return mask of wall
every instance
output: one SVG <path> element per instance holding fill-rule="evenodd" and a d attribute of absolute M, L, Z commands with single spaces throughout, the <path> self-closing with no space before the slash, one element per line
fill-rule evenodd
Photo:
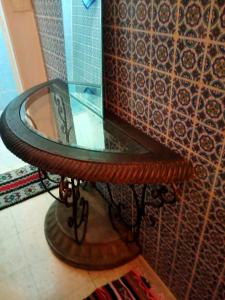
<path fill-rule="evenodd" d="M 143 223 L 140 241 L 143 247 L 143 255 L 165 283 L 179 299 L 224 299 L 224 211 L 224 122 L 225 77 L 224 68 L 224 6 L 223 1 L 200 0 L 196 1 L 174 0 L 167 1 L 153 0 L 104 0 L 104 21 L 105 103 L 108 109 L 176 151 L 190 158 L 195 166 L 197 180 L 180 185 L 181 200 L 175 205 L 169 205 L 159 211 L 152 208 L 147 208 L 147 215 L 153 214 L 156 220 L 155 228 L 149 227 L 147 223 Z M 112 192 L 129 204 L 128 209 L 132 212 L 132 196 L 125 186 L 115 186 Z M 44 1 L 36 1 L 42 6 Z M 54 1 L 58 7 L 58 1 Z"/>
<path fill-rule="evenodd" d="M 45 64 L 47 72 L 48 79 L 58 78 L 67 79 L 64 40 L 63 24 L 61 0 L 32 0 L 35 12 L 35 15 L 39 32 Z"/>
<path fill-rule="evenodd" d="M 11 61 L 10 63 L 10 58 L 4 37 L 3 34 L 1 26 L 0 29 L 0 68 L 1 72 L 0 89 L 0 114 L 11 100 L 18 95 L 18 91 L 12 68 Z"/>
<path fill-rule="evenodd" d="M 224 18 L 225 8 L 224 1 L 200 0 L 196 1 L 178 0 L 163 1 L 157 0 L 105 0 L 104 5 L 104 19 L 105 99 L 106 107 L 133 125 L 191 160 L 195 167 L 197 180 L 180 185 L 181 200 L 175 205 L 168 205 L 157 213 L 152 209 L 147 212 L 155 215 L 157 223 L 153 229 L 144 223 L 141 240 L 145 257 L 166 284 L 179 299 L 224 299 L 224 224 L 225 214 L 224 197 L 225 191 L 224 180 L 225 176 L 224 167 L 225 90 L 225 61 Z M 127 195 L 125 200 L 132 202 L 126 187 L 116 186 L 113 192 L 120 196 Z"/>
<path fill-rule="evenodd" d="M 46 74 L 40 44 L 38 33 L 31 4 L 32 3 L 28 0 L 22 2 L 18 1 L 14 1 L 2 0 L 1 2 L 4 12 L 15 56 L 20 77 L 22 85 L 24 90 L 42 82 L 46 81 Z"/>

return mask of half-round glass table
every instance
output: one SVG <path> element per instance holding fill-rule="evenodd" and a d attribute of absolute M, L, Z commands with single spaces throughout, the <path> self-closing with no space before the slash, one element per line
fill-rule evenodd
<path fill-rule="evenodd" d="M 134 258 L 140 251 L 138 244 L 138 236 L 142 219 L 145 214 L 145 208 L 147 204 L 145 198 L 147 184 L 172 184 L 175 191 L 175 183 L 190 179 L 193 175 L 193 169 L 191 163 L 174 152 L 135 129 L 115 116 L 108 114 L 102 118 L 95 107 L 98 97 L 92 94 L 86 95 L 93 88 L 77 84 L 67 83 L 57 79 L 36 86 L 25 92 L 10 103 L 1 116 L 0 129 L 2 140 L 10 151 L 25 161 L 39 168 L 40 178 L 46 189 L 43 179 L 48 177 L 48 172 L 58 174 L 60 178 L 59 189 L 59 197 L 53 196 L 56 200 L 50 207 L 45 220 L 45 234 L 49 245 L 55 254 L 69 263 L 81 268 L 92 269 L 105 269 L 118 266 Z M 121 203 L 118 199 L 114 199 L 109 184 L 127 184 L 133 192 L 136 214 L 135 221 L 130 224 L 121 217 Z M 94 187 L 96 182 L 102 182 L 106 183 L 111 202 L 107 203 L 102 199 Z M 154 193 L 159 198 L 157 207 L 176 200 L 175 194 L 169 201 L 165 196 L 167 189 L 163 186 Z M 136 191 L 135 184 L 141 185 L 141 193 Z M 83 100 L 89 98 L 88 104 Z"/>

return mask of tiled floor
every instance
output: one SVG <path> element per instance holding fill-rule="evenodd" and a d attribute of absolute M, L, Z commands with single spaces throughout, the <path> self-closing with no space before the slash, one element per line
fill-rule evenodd
<path fill-rule="evenodd" d="M 64 300 L 81 299 L 89 294 L 97 287 L 101 286 L 107 282 L 117 278 L 132 269 L 141 271 L 147 278 L 151 278 L 151 281 L 158 291 L 163 291 L 166 299 L 175 299 L 165 288 L 156 275 L 148 266 L 141 256 L 129 263 L 121 267 L 109 271 L 93 272 L 76 269 L 67 265 L 54 256 L 50 250 L 45 239 L 43 225 L 46 212 L 53 200 L 48 194 L 43 194 L 20 204 L 0 211 L 0 299 L 15 300 L 38 300 L 42 299 L 51 300 Z"/>

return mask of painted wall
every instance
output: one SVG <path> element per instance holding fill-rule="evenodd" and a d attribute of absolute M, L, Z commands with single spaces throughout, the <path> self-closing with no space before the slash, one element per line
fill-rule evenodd
<path fill-rule="evenodd" d="M 8 28 L 19 72 L 22 85 L 24 90 L 42 82 L 46 81 L 46 75 L 44 63 L 42 55 L 38 33 L 35 21 L 31 3 L 29 0 L 23 1 L 14 1 L 2 0 L 1 3 L 3 7 Z"/>
<path fill-rule="evenodd" d="M 224 1 L 217 0 L 213 1 L 207 0 L 190 1 L 184 0 L 144 0 L 106 0 L 104 15 L 105 90 L 105 97 L 107 108 L 138 128 L 191 160 L 195 167 L 197 180 L 180 185 L 181 200 L 174 206 L 169 205 L 158 213 L 151 210 L 147 212 L 154 214 L 158 224 L 153 228 L 149 228 L 146 223 L 141 238 L 145 257 L 166 284 L 179 299 L 224 299 L 224 252 L 225 208 L 224 204 L 225 186 L 225 157 L 224 153 L 225 105 L 225 31 L 224 22 L 225 6 Z M 127 188 L 118 187 L 113 190 L 120 196 L 128 195 Z M 132 201 L 131 197 L 125 196 L 128 202 Z"/>
<path fill-rule="evenodd" d="M 180 185 L 181 200 L 175 205 L 169 205 L 159 211 L 152 208 L 147 209 L 147 215 L 154 215 L 156 222 L 154 229 L 143 223 L 140 241 L 143 247 L 143 255 L 165 283 L 179 299 L 216 299 L 224 299 L 224 218 L 224 196 L 225 192 L 224 181 L 224 164 L 225 160 L 224 149 L 224 118 L 225 84 L 224 55 L 225 51 L 224 36 L 224 1 L 200 0 L 196 1 L 178 0 L 104 0 L 104 19 L 105 105 L 122 118 L 181 154 L 190 158 L 195 166 L 197 180 Z M 116 196 L 123 198 L 124 203 L 128 203 L 128 220 L 132 215 L 132 197 L 126 186 L 115 186 L 113 191 Z M 57 37 L 59 33 L 51 33 L 50 35 Z M 43 1 L 38 0 L 39 4 L 43 6 Z M 51 52 L 58 48 L 52 46 Z M 62 59 L 58 58 L 59 66 Z M 62 73 L 55 73 L 62 77 Z"/>
<path fill-rule="evenodd" d="M 17 88 L 16 82 L 12 68 L 14 67 L 11 65 L 10 58 L 4 37 L 3 34 L 1 26 L 0 28 L 0 68 L 1 72 L 0 87 L 0 113 L 2 112 L 7 105 L 13 98 L 17 96 L 19 92 Z"/>

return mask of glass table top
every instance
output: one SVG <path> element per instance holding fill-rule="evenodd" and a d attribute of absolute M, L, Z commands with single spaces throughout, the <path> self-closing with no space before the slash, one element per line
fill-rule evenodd
<path fill-rule="evenodd" d="M 63 83 L 55 83 L 40 89 L 26 98 L 21 107 L 20 112 L 21 118 L 25 125 L 37 134 L 45 138 L 63 145 L 67 145 L 78 148 L 98 151 L 126 153 L 145 153 L 149 150 L 130 137 L 113 122 L 105 118 L 101 117 L 91 103 L 95 104 L 98 100 L 98 87 L 92 86 L 88 86 L 71 83 L 67 84 Z"/>

